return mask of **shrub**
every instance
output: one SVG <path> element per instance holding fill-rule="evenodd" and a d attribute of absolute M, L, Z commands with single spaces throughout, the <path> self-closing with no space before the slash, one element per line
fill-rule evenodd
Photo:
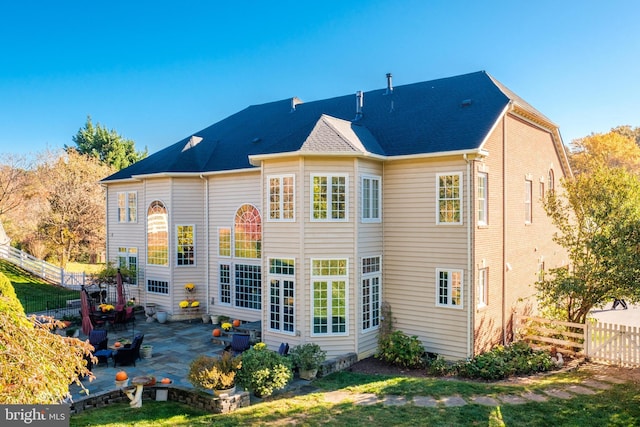
<path fill-rule="evenodd" d="M 314 343 L 307 343 L 293 347 L 290 354 L 293 365 L 303 370 L 311 370 L 318 369 L 325 360 L 326 358 L 326 352 L 318 345 Z"/>
<path fill-rule="evenodd" d="M 428 374 L 434 376 L 443 376 L 448 375 L 451 371 L 451 367 L 449 363 L 440 355 L 435 355 L 426 359 L 426 369 Z"/>
<path fill-rule="evenodd" d="M 424 364 L 423 357 L 425 352 L 423 346 L 416 336 L 409 337 L 401 331 L 394 331 L 384 338 L 379 340 L 379 347 L 378 352 L 375 357 L 386 362 L 405 368 L 421 368 Z"/>
<path fill-rule="evenodd" d="M 456 367 L 458 374 L 463 377 L 484 379 L 487 380 L 497 380 L 506 378 L 515 375 L 525 375 L 552 370 L 554 366 L 553 362 L 549 353 L 545 351 L 535 351 L 526 342 L 519 342 L 506 346 L 498 346 L 490 351 L 477 356 L 468 361 L 459 363 Z"/>
<path fill-rule="evenodd" d="M 291 362 L 287 357 L 282 356 L 275 352 L 267 349 L 265 343 L 259 343 L 242 353 L 242 366 L 238 373 L 237 379 L 239 385 L 246 389 L 251 390 L 257 397 L 265 397 L 271 395 L 275 390 L 283 388 L 293 377 Z"/>
<path fill-rule="evenodd" d="M 239 357 L 235 357 L 229 352 L 224 352 L 220 358 L 216 358 L 202 355 L 193 360 L 190 366 L 188 377 L 189 382 L 197 388 L 217 390 L 223 390 L 233 387 L 235 384 L 237 372 L 241 367 L 242 363 Z"/>

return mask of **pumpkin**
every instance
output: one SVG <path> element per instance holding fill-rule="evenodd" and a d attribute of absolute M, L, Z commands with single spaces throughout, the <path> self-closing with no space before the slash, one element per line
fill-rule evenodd
<path fill-rule="evenodd" d="M 123 381 L 128 379 L 128 376 L 126 372 L 124 371 L 120 371 L 116 373 L 115 379 L 118 381 Z"/>
<path fill-rule="evenodd" d="M 170 379 L 165 377 L 165 379 L 164 377 L 161 381 L 162 384 L 170 384 L 171 382 L 171 380 Z"/>
<path fill-rule="evenodd" d="M 114 344 L 114 348 L 115 347 L 117 348 L 121 346 L 121 342 L 115 342 Z"/>
<path fill-rule="evenodd" d="M 233 322 L 233 326 L 235 327 L 239 327 L 241 325 L 241 321 L 239 319 L 235 319 Z"/>
<path fill-rule="evenodd" d="M 221 330 L 219 328 L 215 328 L 217 329 L 214 329 L 212 333 L 214 337 L 220 337 L 221 335 Z"/>

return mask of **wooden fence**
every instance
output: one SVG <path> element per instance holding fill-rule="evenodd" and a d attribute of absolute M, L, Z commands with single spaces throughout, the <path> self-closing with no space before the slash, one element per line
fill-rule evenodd
<path fill-rule="evenodd" d="M 552 320 L 530 316 L 514 316 L 513 329 L 514 337 L 531 343 L 534 347 L 543 348 L 557 347 L 557 349 L 579 354 L 595 361 L 613 363 L 622 366 L 632 367 L 640 366 L 640 328 L 625 325 L 601 323 L 592 323 L 582 324 Z"/>

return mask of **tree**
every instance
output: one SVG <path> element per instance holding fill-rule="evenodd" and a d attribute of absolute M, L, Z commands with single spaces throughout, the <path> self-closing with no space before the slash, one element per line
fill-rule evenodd
<path fill-rule="evenodd" d="M 611 132 L 614 132 L 626 137 L 630 138 L 634 140 L 639 147 L 640 145 L 640 127 L 633 128 L 628 125 L 622 125 L 611 129 Z"/>
<path fill-rule="evenodd" d="M 569 158 L 574 174 L 577 175 L 585 173 L 589 173 L 596 168 L 603 166 L 611 168 L 622 167 L 634 173 L 640 173 L 640 148 L 636 143 L 635 139 L 629 134 L 619 132 L 614 129 L 610 132 L 605 134 L 592 134 L 586 137 L 577 139 L 572 141 L 571 152 Z"/>
<path fill-rule="evenodd" d="M 83 387 L 80 378 L 91 374 L 85 360 L 93 349 L 89 343 L 75 338 L 63 337 L 53 333 L 34 318 L 27 318 L 11 284 L 7 277 L 0 273 L 0 404 L 53 404 L 61 402 L 68 394 L 68 384 L 75 383 Z M 62 327 L 61 322 L 53 322 L 48 325 Z"/>
<path fill-rule="evenodd" d="M 65 267 L 68 261 L 82 252 L 96 251 L 104 247 L 105 237 L 105 194 L 98 181 L 114 171 L 93 157 L 78 154 L 75 150 L 67 150 L 66 154 L 39 168 L 38 174 L 46 194 L 49 210 L 47 214 L 40 218 L 39 225 L 40 235 L 45 238 L 53 251 L 57 253 L 60 266 Z"/>
<path fill-rule="evenodd" d="M 614 297 L 627 297 L 637 301 L 640 292 L 635 283 L 640 269 L 640 179 L 623 168 L 611 168 L 599 165 L 588 174 L 584 173 L 571 180 L 563 181 L 565 193 L 550 192 L 544 201 L 544 208 L 558 230 L 553 240 L 566 249 L 570 262 L 569 267 L 552 269 L 549 275 L 536 284 L 541 305 L 555 317 L 562 317 L 571 322 L 583 323 L 591 309 L 608 301 Z"/>
<path fill-rule="evenodd" d="M 0 158 L 0 216 L 4 217 L 9 212 L 13 211 L 23 203 L 31 198 L 32 192 L 30 188 L 29 169 L 29 165 L 26 157 L 20 155 L 4 154 Z"/>
<path fill-rule="evenodd" d="M 114 130 L 109 130 L 98 123 L 94 126 L 89 115 L 84 128 L 80 128 L 78 132 L 72 139 L 76 146 L 75 150 L 79 153 L 97 158 L 103 163 L 112 167 L 118 170 L 122 169 L 142 159 L 147 156 L 147 149 L 138 153 L 135 149 L 135 142 L 121 136 Z M 65 146 L 67 151 L 73 148 Z"/>

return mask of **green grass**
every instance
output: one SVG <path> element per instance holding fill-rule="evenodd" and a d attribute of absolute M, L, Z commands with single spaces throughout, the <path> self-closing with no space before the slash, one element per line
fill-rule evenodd
<path fill-rule="evenodd" d="M 49 284 L 6 261 L 0 261 L 0 271 L 11 281 L 17 296 L 27 313 L 42 311 L 47 309 L 47 302 L 50 306 L 48 308 L 59 308 L 65 306 L 67 299 L 76 299 L 80 298 L 80 292 Z"/>
<path fill-rule="evenodd" d="M 142 408 L 132 409 L 125 403 L 87 411 L 71 417 L 70 426 L 179 426 L 297 425 L 314 426 L 326 425 L 355 427 L 390 426 L 562 426 L 640 426 L 640 401 L 638 384 L 628 383 L 614 386 L 594 395 L 576 395 L 568 401 L 549 397 L 547 402 L 534 402 L 518 405 L 485 406 L 473 404 L 457 407 L 424 408 L 409 404 L 401 406 L 385 406 L 381 403 L 369 406 L 357 405 L 346 401 L 335 404 L 324 401 L 322 392 L 299 396 L 284 394 L 229 414 L 211 414 L 174 402 L 145 401 Z M 416 395 L 439 397 L 455 395 L 466 397 L 481 395 L 517 394 L 580 383 L 587 375 L 582 373 L 570 373 L 543 377 L 528 385 L 505 385 L 441 379 L 388 377 L 341 372 L 316 381 L 315 385 L 326 391 L 344 389 L 359 393 L 396 394 L 410 398 Z"/>
<path fill-rule="evenodd" d="M 79 273 L 83 272 L 87 274 L 96 274 L 103 270 L 105 267 L 104 263 L 93 264 L 73 262 L 68 262 L 65 271 L 73 273 Z"/>

